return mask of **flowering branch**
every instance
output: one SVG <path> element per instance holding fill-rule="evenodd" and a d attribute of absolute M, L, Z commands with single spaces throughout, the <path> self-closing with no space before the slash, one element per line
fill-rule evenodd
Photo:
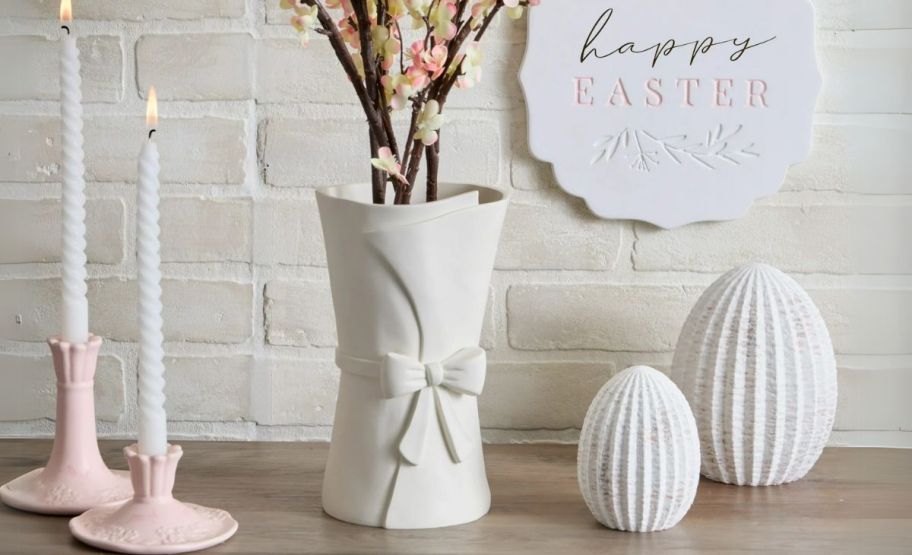
<path fill-rule="evenodd" d="M 300 32 L 302 44 L 308 44 L 310 30 L 326 37 L 353 86 L 368 123 L 372 171 L 373 202 L 381 204 L 385 201 L 387 185 L 393 186 L 396 204 L 409 204 L 423 159 L 427 169 L 426 198 L 429 203 L 437 198 L 437 180 L 440 164 L 439 132 L 446 122 L 443 110 L 452 88 L 472 88 L 481 78 L 482 57 L 479 42 L 498 13 L 505 11 L 513 19 L 520 17 L 526 7 L 537 5 L 541 0 L 281 0 L 281 8 L 293 10 L 291 23 Z M 400 147 L 392 121 L 392 112 L 411 106 L 411 115 L 405 141 Z M 335 19 L 329 10 L 341 10 L 341 18 Z M 411 29 L 405 31 L 402 23 L 411 21 Z M 408 34 L 418 39 L 409 43 Z"/>

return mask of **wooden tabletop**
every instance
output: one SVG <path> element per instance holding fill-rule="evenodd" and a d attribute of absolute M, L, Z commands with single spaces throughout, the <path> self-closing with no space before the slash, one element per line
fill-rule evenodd
<path fill-rule="evenodd" d="M 241 525 L 237 536 L 209 552 L 267 555 L 274 553 L 548 553 L 663 552 L 692 553 L 749 551 L 807 553 L 912 553 L 912 450 L 829 448 L 807 478 L 791 485 L 765 488 L 737 487 L 702 481 L 695 505 L 681 523 L 669 531 L 647 534 L 617 532 L 600 527 L 589 514 L 577 489 L 575 474 L 575 447 L 554 445 L 485 446 L 487 467 L 494 498 L 491 514 L 473 524 L 445 529 L 418 531 L 388 531 L 348 525 L 328 517 L 320 509 L 321 478 L 327 450 L 326 444 L 182 442 L 185 454 L 179 465 L 175 495 L 182 500 L 229 510 Z M 69 537 L 66 518 L 33 515 L 0 506 L 0 553 L 23 554 L 97 553 Z M 50 451 L 50 442 L 42 440 L 0 440 L 0 484 L 44 463 Z M 126 442 L 103 441 L 102 451 L 111 468 L 126 468 L 120 449 Z"/>

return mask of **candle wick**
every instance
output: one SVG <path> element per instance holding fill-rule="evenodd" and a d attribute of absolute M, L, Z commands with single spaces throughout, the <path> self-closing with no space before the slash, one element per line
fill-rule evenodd
<path fill-rule="evenodd" d="M 66 25 L 62 25 L 61 28 L 67 32 L 67 36 L 71 34 L 70 28 Z"/>
<path fill-rule="evenodd" d="M 156 129 L 152 129 L 149 131 L 148 138 L 151 139 L 152 137 L 152 136 L 156 131 Z"/>

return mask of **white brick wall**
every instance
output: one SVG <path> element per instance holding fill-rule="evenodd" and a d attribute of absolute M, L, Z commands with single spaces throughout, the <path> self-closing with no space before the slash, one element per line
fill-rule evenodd
<path fill-rule="evenodd" d="M 0 75 L 7 76 L 0 91 L 0 101 L 56 100 L 60 97 L 59 76 L 59 49 L 56 41 L 50 41 L 44 36 L 19 35 L 0 37 L 0 52 L 15 52 L 15 55 L 0 56 Z M 79 38 L 77 43 L 81 53 L 83 87 L 82 91 L 84 102 L 119 102 L 123 95 L 123 55 L 120 38 L 115 36 L 88 36 Z"/>
<path fill-rule="evenodd" d="M 96 384 L 101 433 L 112 436 L 133 435 L 136 418 L 135 159 L 143 140 L 144 89 L 155 84 L 161 101 L 162 219 L 169 417 L 177 436 L 255 439 L 328 439 L 339 378 L 331 358 L 336 341 L 314 187 L 367 179 L 365 128 L 355 95 L 320 37 L 302 50 L 274 0 L 85 0 L 75 6 L 83 65 L 88 203 L 88 250 L 93 329 L 106 337 Z M 474 91 L 454 94 L 448 112 L 457 119 L 443 133 L 443 179 L 512 186 L 514 194 L 496 266 L 482 340 L 491 360 L 487 390 L 480 403 L 485 436 L 496 441 L 573 440 L 594 392 L 616 371 L 638 362 L 667 369 L 681 323 L 700 292 L 722 271 L 749 260 L 766 260 L 795 275 L 817 301 L 832 332 L 840 369 L 840 403 L 833 443 L 912 445 L 912 259 L 908 239 L 912 233 L 912 73 L 912 4 L 907 0 L 816 0 L 824 90 L 819 103 L 812 158 L 788 172 L 782 193 L 763 201 L 740 221 L 663 231 L 644 224 L 598 220 L 578 201 L 559 191 L 549 167 L 529 156 L 524 106 L 516 78 L 526 33 L 523 24 L 499 20 L 487 37 L 485 79 Z M 0 435 L 48 434 L 53 413 L 53 382 L 45 338 L 58 331 L 59 149 L 56 0 L 0 0 L 0 75 L 16 75 L 0 82 Z"/>
<path fill-rule="evenodd" d="M 297 281 L 271 281 L 266 284 L 264 294 L 265 332 L 266 342 L 272 345 L 282 345 L 308 347 L 333 347 L 337 345 L 329 283 L 325 281 L 317 282 L 299 280 Z"/>
<path fill-rule="evenodd" d="M 236 18 L 245 15 L 245 0 L 198 0 L 194 2 L 186 2 L 182 0 L 158 0 L 153 3 L 117 0 L 93 0 L 79 5 L 76 14 L 79 19 L 98 20 L 148 21 L 161 20 L 194 20 L 206 18 Z M 53 17 L 60 4 L 57 0 L 3 0 L 4 14 L 14 18 L 24 18 L 45 19 Z"/>
<path fill-rule="evenodd" d="M 178 33 L 163 35 L 143 35 L 136 46 L 137 81 L 141 92 L 148 91 L 150 86 L 155 86 L 161 100 L 182 100 L 205 101 L 250 99 L 253 95 L 253 37 L 247 34 Z"/>
<path fill-rule="evenodd" d="M 60 227 L 58 223 L 60 204 L 58 199 L 19 200 L 7 199 L 0 203 L 0 236 L 17 238 L 4 243 L 4 248 L 0 254 L 0 264 L 17 264 L 35 262 L 60 262 Z M 120 199 L 93 199 L 87 202 L 87 248 L 86 252 L 89 263 L 108 264 L 120 264 L 124 258 L 124 202 Z"/>

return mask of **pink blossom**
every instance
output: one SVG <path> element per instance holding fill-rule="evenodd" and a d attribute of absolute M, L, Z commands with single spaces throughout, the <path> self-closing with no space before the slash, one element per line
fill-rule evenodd
<path fill-rule="evenodd" d="M 446 120 L 444 115 L 440 113 L 440 104 L 435 100 L 429 100 L 421 113 L 417 122 L 417 126 L 415 138 L 420 141 L 426 146 L 430 146 L 437 142 L 438 138 L 438 131 L 442 127 Z"/>
<path fill-rule="evenodd" d="M 345 42 L 354 49 L 360 51 L 361 46 L 359 34 L 357 30 L 350 22 L 350 18 L 345 18 L 339 21 L 338 26 L 340 34 Z"/>
<path fill-rule="evenodd" d="M 381 147 L 378 152 L 378 158 L 372 158 L 371 161 L 372 166 L 385 172 L 394 177 L 404 184 L 408 183 L 405 177 L 401 172 L 401 165 L 396 158 L 389 147 Z"/>
<path fill-rule="evenodd" d="M 399 110 L 406 107 L 410 98 L 414 95 L 422 90 L 428 83 L 427 76 L 417 71 L 404 74 L 386 75 L 380 80 L 386 93 L 389 104 L 394 110 Z"/>
<path fill-rule="evenodd" d="M 431 80 L 435 80 L 445 71 L 448 53 L 447 47 L 443 45 L 437 45 L 429 51 L 422 52 L 421 57 L 421 68 L 430 75 Z"/>
<path fill-rule="evenodd" d="M 457 34 L 457 28 L 453 20 L 458 10 L 455 3 L 450 0 L 439 0 L 432 8 L 428 17 L 433 29 L 434 36 L 439 40 L 450 40 Z"/>
<path fill-rule="evenodd" d="M 472 87 L 476 84 L 481 81 L 483 56 L 480 46 L 478 42 L 474 42 L 467 46 L 466 51 L 462 57 L 459 66 L 461 74 L 457 79 L 457 87 L 463 89 Z"/>

